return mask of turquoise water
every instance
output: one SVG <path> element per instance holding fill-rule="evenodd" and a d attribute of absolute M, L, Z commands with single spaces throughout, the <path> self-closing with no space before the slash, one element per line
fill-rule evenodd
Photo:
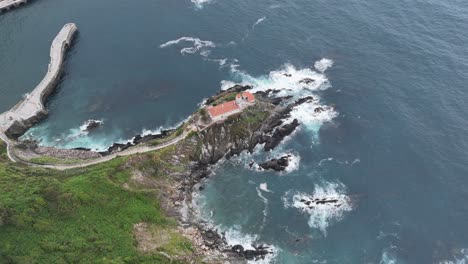
<path fill-rule="evenodd" d="M 0 106 L 3 111 L 10 108 L 44 76 L 47 66 L 50 41 L 66 22 L 77 22 L 80 33 L 67 59 L 64 77 L 57 91 L 48 103 L 50 117 L 27 133 L 48 146 L 104 148 L 117 140 L 125 140 L 146 129 L 152 130 L 174 126 L 192 112 L 202 100 L 232 82 L 251 83 L 257 90 L 277 88 L 297 97 L 313 94 L 319 100 L 294 112 L 301 122 L 300 129 L 272 153 L 256 152 L 253 156 L 245 155 L 219 165 L 214 176 L 198 199 L 203 217 L 211 216 L 212 224 L 226 231 L 232 243 L 258 241 L 274 246 L 275 254 L 268 260 L 278 263 L 463 263 L 468 261 L 468 178 L 468 115 L 466 85 L 468 78 L 468 5 L 466 1 L 331 1 L 217 0 L 195 3 L 188 1 L 75 1 L 37 0 L 27 6 L 0 16 Z M 244 165 L 253 159 L 259 162 L 284 153 L 292 153 L 299 165 L 284 173 L 260 172 L 250 169 Z M 326 206 L 309 211 L 299 206 L 296 200 L 303 196 L 338 197 L 344 206 L 338 210 Z M 84 120 L 103 119 L 105 125 L 95 132 L 84 135 L 77 130 Z M 317 117 L 310 112 L 314 106 L 335 104 L 335 109 Z M 312 76 L 318 80 L 312 87 L 300 87 L 295 80 L 301 76 Z M 281 74 L 288 72 L 295 77 L 290 79 Z"/>

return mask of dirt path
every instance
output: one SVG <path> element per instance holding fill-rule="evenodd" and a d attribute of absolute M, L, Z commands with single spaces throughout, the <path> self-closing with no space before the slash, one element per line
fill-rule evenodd
<path fill-rule="evenodd" d="M 73 164 L 55 164 L 57 165 L 49 164 L 38 164 L 27 162 L 22 162 L 32 166 L 36 167 L 51 168 L 61 170 L 66 170 L 70 169 L 87 167 L 93 165 L 109 161 L 117 157 L 133 155 L 139 153 L 144 153 L 161 149 L 168 147 L 172 145 L 176 144 L 182 140 L 185 139 L 189 132 L 185 132 L 177 137 L 169 141 L 156 146 L 138 146 L 132 147 L 123 151 L 85 162 Z"/>

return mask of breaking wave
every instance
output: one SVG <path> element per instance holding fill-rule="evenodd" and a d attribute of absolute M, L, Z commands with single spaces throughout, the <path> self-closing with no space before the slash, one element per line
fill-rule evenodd
<path fill-rule="evenodd" d="M 345 212 L 352 211 L 352 206 L 351 199 L 346 194 L 346 189 L 344 185 L 340 183 L 333 183 L 327 182 L 320 185 L 316 184 L 313 194 L 305 194 L 307 193 L 289 191 L 282 197 L 285 208 L 293 207 L 309 215 L 308 225 L 312 228 L 319 229 L 326 237 L 327 233 L 327 228 L 332 224 L 343 219 Z M 323 203 L 324 200 L 333 202 L 328 203 Z"/>
<path fill-rule="evenodd" d="M 260 244 L 258 236 L 250 234 L 245 234 L 241 232 L 239 226 L 235 226 L 228 229 L 219 228 L 224 234 L 227 241 L 229 245 L 242 245 L 244 249 L 248 250 L 252 250 L 256 249 L 251 245 Z M 265 256 L 265 259 L 256 260 L 248 261 L 248 263 L 257 264 L 262 264 L 273 263 L 279 251 L 279 249 L 271 245 L 267 245 L 272 253 Z"/>
<path fill-rule="evenodd" d="M 28 130 L 19 140 L 33 140 L 38 141 L 41 146 L 46 146 L 63 148 L 67 149 L 78 148 L 88 148 L 94 151 L 105 151 L 108 147 L 114 143 L 114 139 L 120 137 L 120 131 L 114 131 L 115 135 L 103 134 L 94 134 L 90 135 L 88 131 L 84 130 L 82 126 L 69 129 L 68 131 L 57 136 L 52 136 L 47 132 L 50 131 L 47 122 L 38 126 L 36 126 Z"/>
<path fill-rule="evenodd" d="M 189 54 L 194 54 L 198 52 L 204 57 L 208 57 L 211 52 L 210 48 L 213 48 L 217 46 L 213 43 L 213 42 L 192 37 L 182 37 L 176 40 L 172 40 L 160 45 L 160 48 L 164 48 L 179 44 L 182 42 L 191 42 L 193 46 L 189 47 L 181 48 L 180 52 L 182 55 Z"/>
<path fill-rule="evenodd" d="M 324 106 L 318 93 L 325 90 L 329 89 L 331 85 L 327 77 L 323 72 L 329 67 L 333 66 L 333 61 L 325 58 L 316 62 L 315 67 L 319 69 L 316 71 L 311 68 L 305 68 L 299 69 L 290 64 L 283 65 L 280 69 L 273 71 L 266 75 L 255 77 L 239 69 L 240 66 L 236 63 L 230 64 L 230 69 L 233 80 L 223 80 L 220 87 L 224 90 L 233 86 L 236 82 L 245 85 L 252 85 L 252 92 L 272 90 L 277 91 L 276 96 L 292 96 L 291 101 L 307 96 L 311 96 L 315 99 L 295 107 L 291 113 L 290 121 L 297 119 L 316 136 L 319 129 L 326 122 L 332 121 L 338 114 L 332 106 Z"/>

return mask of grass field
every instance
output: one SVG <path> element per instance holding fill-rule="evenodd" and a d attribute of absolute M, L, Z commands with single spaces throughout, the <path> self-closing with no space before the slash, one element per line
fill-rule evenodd
<path fill-rule="evenodd" d="M 52 170 L 28 167 L 23 165 L 11 163 L 6 156 L 4 144 L 0 143 L 0 263 L 169 263 L 167 256 L 190 254 L 193 250 L 189 242 L 175 231 L 176 224 L 175 220 L 166 218 L 160 208 L 154 191 L 140 191 L 123 187 L 124 183 L 128 182 L 132 171 L 126 166 L 122 166 L 126 159 L 120 158 L 90 168 L 61 172 Z M 164 234 L 166 239 L 155 250 L 148 253 L 142 253 L 137 250 L 138 244 L 134 236 L 134 224 L 146 222 L 154 234 Z M 159 155 L 154 155 L 153 162 L 159 166 L 165 163 L 158 160 Z"/>

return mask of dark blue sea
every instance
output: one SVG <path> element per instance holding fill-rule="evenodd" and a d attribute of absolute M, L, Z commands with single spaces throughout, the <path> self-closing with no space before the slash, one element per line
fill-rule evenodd
<path fill-rule="evenodd" d="M 298 130 L 273 152 L 265 153 L 260 147 L 251 155 L 245 153 L 214 168 L 215 174 L 195 200 L 200 212 L 199 217 L 224 232 L 231 243 L 242 243 L 247 249 L 253 242 L 269 245 L 273 253 L 261 263 L 468 263 L 468 2 L 461 0 L 395 0 L 391 1 L 277 0 L 176 0 L 100 0 L 35 0 L 26 6 L 0 15 L 0 112 L 9 109 L 41 80 L 48 67 L 50 42 L 65 23 L 75 22 L 80 31 L 67 58 L 64 75 L 57 90 L 47 103 L 50 113 L 46 120 L 29 130 L 24 137 L 39 140 L 42 145 L 104 149 L 116 141 L 125 141 L 137 134 L 175 126 L 196 110 L 203 99 L 235 83 L 252 84 L 254 90 L 276 89 L 295 98 L 312 95 L 316 100 L 295 109 L 291 115 L 302 123 Z M 252 160 L 258 163 L 284 154 L 290 154 L 291 165 L 282 173 L 259 171 L 246 165 Z M 325 205 L 308 208 L 300 199 L 324 198 L 339 199 L 340 207 Z M 88 119 L 102 120 L 105 124 L 96 131 L 85 133 L 79 127 Z M 302 78 L 314 78 L 314 82 L 308 85 L 298 84 Z M 318 114 L 313 111 L 319 105 L 327 110 Z"/>

